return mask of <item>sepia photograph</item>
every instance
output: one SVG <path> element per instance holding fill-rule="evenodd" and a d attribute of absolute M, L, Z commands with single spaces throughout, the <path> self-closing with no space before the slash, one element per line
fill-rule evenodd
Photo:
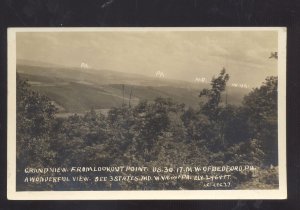
<path fill-rule="evenodd" d="M 15 199 L 221 199 L 286 199 L 286 112 L 286 28 L 271 27 L 239 28 L 187 28 L 8 28 L 8 199 Z"/>

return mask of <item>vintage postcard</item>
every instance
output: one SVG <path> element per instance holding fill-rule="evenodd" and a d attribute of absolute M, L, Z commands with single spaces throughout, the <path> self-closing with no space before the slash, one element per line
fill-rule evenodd
<path fill-rule="evenodd" d="M 239 28 L 184 28 L 8 28 L 8 35 L 8 181 L 8 199 L 25 200 L 65 200 L 176 199 L 283 199 L 287 197 L 286 172 L 286 28 L 271 27 Z"/>

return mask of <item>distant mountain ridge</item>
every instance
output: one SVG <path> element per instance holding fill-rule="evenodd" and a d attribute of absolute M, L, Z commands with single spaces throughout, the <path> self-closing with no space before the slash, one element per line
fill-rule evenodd
<path fill-rule="evenodd" d="M 199 105 L 200 100 L 198 96 L 201 89 L 209 87 L 209 84 L 203 83 L 195 83 L 151 77 L 140 75 L 106 70 L 84 69 L 73 67 L 65 67 L 44 63 L 37 63 L 30 64 L 30 61 L 18 61 L 17 66 L 17 73 L 23 78 L 28 80 L 33 89 L 49 97 L 59 108 L 60 112 L 70 113 L 77 112 L 85 112 L 92 108 L 99 109 L 108 109 L 115 106 L 120 106 L 124 103 L 128 104 L 130 99 L 132 105 L 136 105 L 140 100 L 153 100 L 157 97 L 162 97 L 171 98 L 178 103 L 184 103 L 188 106 L 195 107 Z M 236 104 L 240 104 L 243 97 L 250 90 L 228 87 L 228 95 L 227 97 L 228 103 Z M 129 97 L 130 93 L 132 94 L 131 100 Z M 124 97 L 123 94 L 123 87 L 124 89 Z"/>

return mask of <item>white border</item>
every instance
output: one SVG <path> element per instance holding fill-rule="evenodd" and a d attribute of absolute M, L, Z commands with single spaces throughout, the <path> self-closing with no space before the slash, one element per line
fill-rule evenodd
<path fill-rule="evenodd" d="M 200 27 L 185 27 L 175 28 L 171 27 L 167 28 L 158 27 L 154 28 L 96 28 L 61 28 L 9 28 L 7 32 L 8 42 L 8 89 L 7 142 L 7 198 L 10 200 L 146 200 L 192 200 L 198 200 L 207 199 L 211 200 L 220 199 L 287 199 L 286 155 L 286 27 Z M 278 122 L 279 172 L 279 189 L 271 190 L 193 190 L 139 191 L 52 191 L 16 192 L 16 32 L 89 32 L 104 31 L 277 31 L 278 33 L 278 118 Z"/>

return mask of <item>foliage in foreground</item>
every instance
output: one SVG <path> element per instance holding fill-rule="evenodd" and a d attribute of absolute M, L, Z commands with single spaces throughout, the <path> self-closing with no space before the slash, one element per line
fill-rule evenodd
<path fill-rule="evenodd" d="M 182 104 L 174 103 L 171 99 L 159 98 L 153 101 L 142 101 L 137 106 L 131 107 L 125 105 L 112 108 L 107 116 L 97 113 L 93 109 L 83 116 L 74 115 L 65 119 L 55 118 L 56 108 L 49 99 L 31 90 L 26 82 L 17 77 L 17 164 L 18 186 L 22 186 L 24 177 L 23 171 L 25 167 L 40 167 L 67 166 L 118 166 L 122 165 L 135 166 L 146 166 L 150 167 L 163 166 L 173 167 L 178 166 L 221 165 L 254 165 L 261 168 L 270 164 L 277 165 L 277 77 L 269 77 L 261 87 L 255 89 L 244 98 L 243 106 L 238 107 L 222 102 L 220 95 L 224 93 L 229 76 L 223 69 L 218 77 L 211 79 L 211 89 L 203 89 L 198 96 L 206 98 L 206 102 L 201 104 L 198 109 L 193 109 Z M 105 183 L 87 187 L 90 189 L 199 189 L 197 185 L 180 181 L 172 182 L 124 183 L 117 183 L 113 186 Z M 49 183 L 48 189 L 81 189 L 86 186 L 61 186 L 57 188 Z M 235 174 L 235 178 L 247 183 L 251 177 L 243 174 Z M 276 176 L 271 184 L 277 184 Z M 33 190 L 39 187 L 31 185 Z M 239 183 L 241 187 L 244 183 Z"/>

